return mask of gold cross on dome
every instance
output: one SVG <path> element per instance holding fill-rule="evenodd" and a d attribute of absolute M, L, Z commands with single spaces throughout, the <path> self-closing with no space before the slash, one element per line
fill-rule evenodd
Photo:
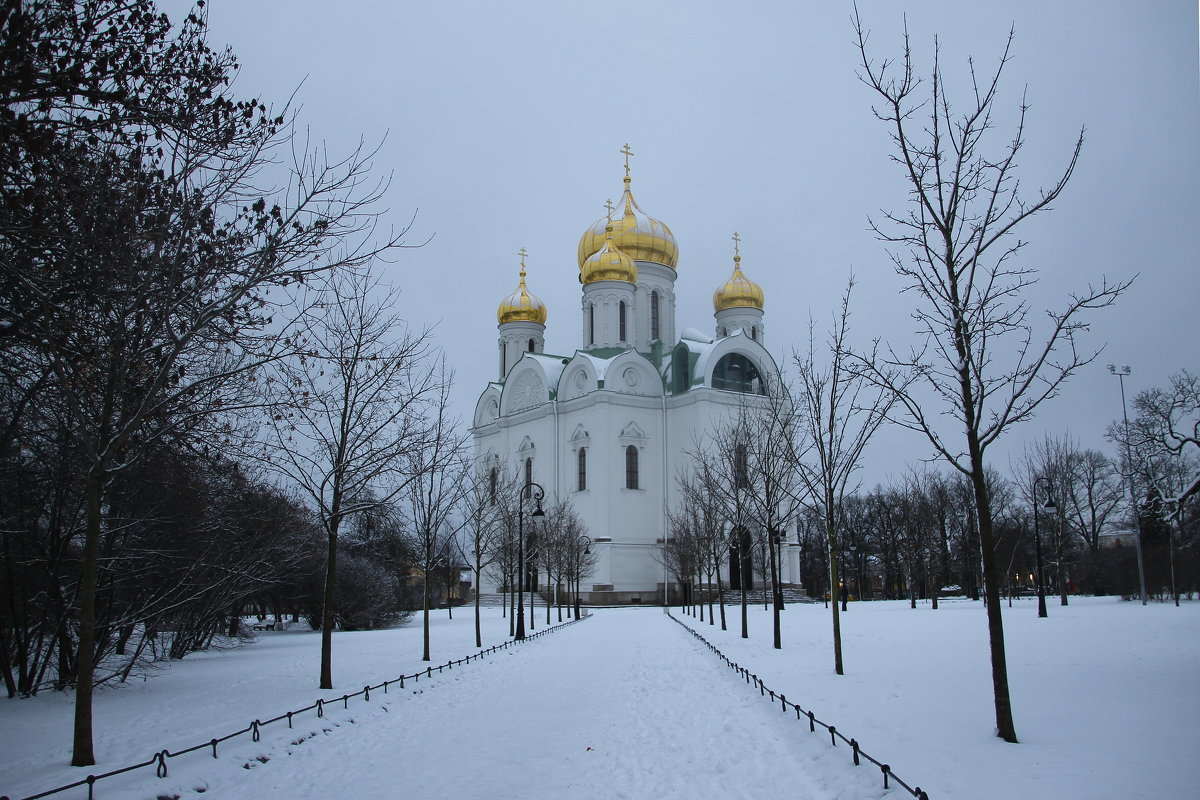
<path fill-rule="evenodd" d="M 612 202 L 611 198 L 608 198 L 604 204 L 607 211 L 607 217 L 610 224 L 612 220 L 612 215 L 615 209 L 615 207 Z"/>
<path fill-rule="evenodd" d="M 741 240 L 739 234 L 735 231 L 733 234 L 732 238 L 735 244 L 735 258 L 740 258 L 740 242 Z"/>
<path fill-rule="evenodd" d="M 521 268 L 522 274 L 525 270 L 525 260 L 527 253 L 526 248 L 522 247 L 518 254 L 521 260 Z"/>
<path fill-rule="evenodd" d="M 626 143 L 620 152 L 624 154 L 625 158 L 625 167 L 626 177 L 628 178 L 630 174 L 630 168 L 629 159 L 634 155 L 631 150 L 629 144 Z"/>

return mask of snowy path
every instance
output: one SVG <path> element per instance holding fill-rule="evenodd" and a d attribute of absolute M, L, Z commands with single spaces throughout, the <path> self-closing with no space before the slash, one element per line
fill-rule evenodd
<path fill-rule="evenodd" d="M 319 798 L 447 797 L 462 798 L 665 798 L 685 796 L 825 798 L 878 796 L 882 790 L 815 740 L 739 683 L 686 633 L 656 609 L 602 611 L 592 619 L 524 647 L 498 655 L 490 662 L 420 686 L 420 690 L 387 700 L 390 711 L 286 750 L 290 753 L 212 786 L 218 796 Z M 505 721 L 483 726 L 480 719 Z"/>

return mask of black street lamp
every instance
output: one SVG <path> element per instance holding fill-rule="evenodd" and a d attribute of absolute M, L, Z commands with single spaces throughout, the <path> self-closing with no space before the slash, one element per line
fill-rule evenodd
<path fill-rule="evenodd" d="M 1047 500 L 1043 508 L 1050 510 L 1058 508 L 1050 494 L 1050 480 L 1045 478 L 1036 478 L 1034 482 L 1033 500 L 1035 541 L 1037 562 L 1037 580 L 1038 618 L 1044 618 L 1048 617 L 1044 591 L 1043 576 L 1043 561 L 1039 525 L 1039 512 L 1037 496 L 1037 487 L 1044 482 L 1047 487 Z"/>
<path fill-rule="evenodd" d="M 523 588 L 526 578 L 524 552 L 524 536 L 523 523 L 525 502 L 532 497 L 535 502 L 535 508 L 531 513 L 531 517 L 544 517 L 541 503 L 545 493 L 542 486 L 532 481 L 526 484 L 522 492 L 523 496 L 518 504 L 518 567 L 517 582 L 518 586 L 517 613 L 515 640 L 525 640 L 525 632 L 523 602 Z"/>
<path fill-rule="evenodd" d="M 590 545 L 594 542 L 588 535 L 580 535 L 576 543 L 576 564 L 574 578 L 574 617 L 576 620 L 580 619 L 580 586 L 582 574 L 583 556 L 590 556 Z"/>

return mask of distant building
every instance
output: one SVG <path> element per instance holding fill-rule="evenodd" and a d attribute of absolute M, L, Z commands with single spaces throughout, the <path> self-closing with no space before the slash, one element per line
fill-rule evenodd
<path fill-rule="evenodd" d="M 743 273 L 736 233 L 732 274 L 714 293 L 712 335 L 688 327 L 677 335 L 675 291 L 679 252 L 669 227 L 641 210 L 633 198 L 627 158 L 622 201 L 583 232 L 576 262 L 582 290 L 579 324 L 580 346 L 555 356 L 545 351 L 547 308 L 527 287 L 523 248 L 517 289 L 498 305 L 498 378 L 487 385 L 478 400 L 472 424 L 477 458 L 488 469 L 512 471 L 545 487 L 547 498 L 569 498 L 590 531 L 599 565 L 581 589 L 589 602 L 657 602 L 663 595 L 662 544 L 668 528 L 667 509 L 677 503 L 676 475 L 689 466 L 696 437 L 739 410 L 748 395 L 764 395 L 780 386 L 778 367 L 764 346 L 764 291 Z M 799 546 L 787 547 L 783 583 L 799 584 Z M 736 585 L 737 577 L 726 570 L 722 579 Z"/>

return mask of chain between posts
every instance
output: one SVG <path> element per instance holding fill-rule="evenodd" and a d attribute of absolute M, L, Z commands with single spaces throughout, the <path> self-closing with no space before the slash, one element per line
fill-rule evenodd
<path fill-rule="evenodd" d="M 928 794 L 918 786 L 911 786 L 894 774 L 889 766 L 864 752 L 856 739 L 847 737 L 837 730 L 835 726 L 817 719 L 813 711 L 804 709 L 798 704 L 790 702 L 783 695 L 767 689 L 761 679 L 729 658 L 699 633 L 667 611 L 667 615 L 715 654 L 732 670 L 744 679 L 747 684 L 757 687 L 764 698 L 769 692 L 772 704 L 778 699 L 784 713 L 790 707 L 794 708 L 797 722 L 807 717 L 809 732 L 815 732 L 818 725 L 826 729 L 830 736 L 831 745 L 836 747 L 839 739 L 849 745 L 852 751 L 853 765 L 860 766 L 860 759 L 865 759 L 878 767 L 881 771 L 884 789 L 890 789 L 890 782 L 896 783 L 918 800 L 929 800 Z"/>
<path fill-rule="evenodd" d="M 369 702 L 371 690 L 382 688 L 386 694 L 389 683 L 397 683 L 403 689 L 406 679 L 415 681 L 422 677 L 432 677 L 434 667 L 430 667 L 425 670 L 384 681 L 373 686 L 367 684 L 361 691 L 332 698 L 319 698 L 313 703 L 303 708 L 292 710 L 266 720 L 256 719 L 245 728 L 175 752 L 164 749 L 158 751 L 148 760 L 100 774 L 89 774 L 86 778 L 24 797 L 18 800 L 39 800 L 75 788 L 87 786 L 87 800 L 94 800 L 94 786 L 97 781 L 152 766 L 158 778 L 166 778 L 168 774 L 167 759 L 181 756 L 204 749 L 211 748 L 213 758 L 218 758 L 218 744 L 249 733 L 253 742 L 260 741 L 260 727 L 286 720 L 289 728 L 293 728 L 293 716 L 315 710 L 318 718 L 324 718 L 324 704 L 332 702 L 342 702 L 344 707 L 348 709 L 348 700 L 361 696 Z M 443 669 L 471 662 L 521 643 L 517 640 L 509 640 L 499 645 L 493 645 L 463 659 L 448 662 L 436 668 L 440 674 Z M 590 615 L 541 629 L 537 634 L 525 637 L 527 642 L 589 618 Z M 0 795 L 0 800 L 10 800 L 10 795 Z"/>

